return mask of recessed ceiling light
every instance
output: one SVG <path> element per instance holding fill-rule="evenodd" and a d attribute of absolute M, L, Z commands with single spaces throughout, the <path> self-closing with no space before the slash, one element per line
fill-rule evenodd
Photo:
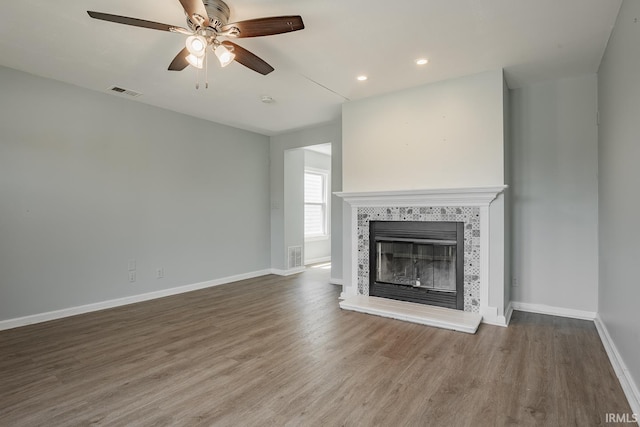
<path fill-rule="evenodd" d="M 360 81 L 365 81 L 369 78 L 365 75 L 361 75 L 357 77 L 357 80 Z"/>
<path fill-rule="evenodd" d="M 424 65 L 428 63 L 428 59 L 424 58 L 418 58 L 420 59 L 416 59 L 416 61 L 415 61 L 417 65 Z"/>
<path fill-rule="evenodd" d="M 260 98 L 261 102 L 268 104 L 274 103 L 276 101 L 270 96 L 266 95 L 262 95 Z"/>

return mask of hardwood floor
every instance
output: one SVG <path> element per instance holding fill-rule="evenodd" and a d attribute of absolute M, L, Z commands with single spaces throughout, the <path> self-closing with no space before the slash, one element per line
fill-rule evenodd
<path fill-rule="evenodd" d="M 501 426 L 505 425 L 592 426 L 604 424 L 606 412 L 631 412 L 592 322 L 516 312 L 509 328 L 481 325 L 477 334 L 472 335 L 340 310 L 337 299 L 340 289 L 328 283 L 328 270 L 310 269 L 300 275 L 287 277 L 269 276 L 132 305 L 0 332 L 0 426 L 153 425 L 263 425 Z"/>

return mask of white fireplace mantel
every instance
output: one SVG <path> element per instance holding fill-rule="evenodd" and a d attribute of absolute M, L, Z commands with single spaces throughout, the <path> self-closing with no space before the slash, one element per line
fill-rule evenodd
<path fill-rule="evenodd" d="M 505 308 L 504 293 L 505 280 L 504 271 L 504 209 L 496 209 L 491 218 L 492 204 L 508 186 L 502 185 L 497 186 L 458 188 L 365 192 L 338 192 L 334 194 L 345 201 L 343 212 L 343 267 L 343 291 L 341 298 L 348 298 L 352 301 L 359 298 L 357 286 L 358 249 L 357 222 L 358 208 L 373 207 L 478 207 L 480 212 L 480 298 L 479 313 L 482 317 L 482 322 L 506 327 L 510 316 L 510 308 Z M 498 203 L 503 207 L 503 199 Z"/>
<path fill-rule="evenodd" d="M 436 189 L 402 190 L 398 191 L 363 192 L 336 192 L 335 195 L 341 198 L 352 206 L 404 206 L 408 205 L 441 206 L 488 206 L 507 186 L 502 184 L 502 186 L 458 188 Z"/>

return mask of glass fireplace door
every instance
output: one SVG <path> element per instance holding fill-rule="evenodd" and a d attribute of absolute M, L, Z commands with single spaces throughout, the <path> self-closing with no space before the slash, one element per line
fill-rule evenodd
<path fill-rule="evenodd" d="M 425 242 L 415 241 L 411 242 L 399 241 L 387 241 L 381 240 L 376 242 L 377 269 L 376 274 L 376 282 L 403 285 L 452 292 L 456 292 L 456 266 L 457 258 L 455 242 L 444 241 L 440 242 Z"/>

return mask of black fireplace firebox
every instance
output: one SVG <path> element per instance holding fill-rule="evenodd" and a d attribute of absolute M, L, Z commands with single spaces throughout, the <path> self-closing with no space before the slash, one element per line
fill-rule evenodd
<path fill-rule="evenodd" d="M 371 221 L 369 225 L 370 231 L 370 241 L 369 274 L 370 280 L 369 295 L 374 296 L 464 310 L 464 222 L 402 221 Z"/>

